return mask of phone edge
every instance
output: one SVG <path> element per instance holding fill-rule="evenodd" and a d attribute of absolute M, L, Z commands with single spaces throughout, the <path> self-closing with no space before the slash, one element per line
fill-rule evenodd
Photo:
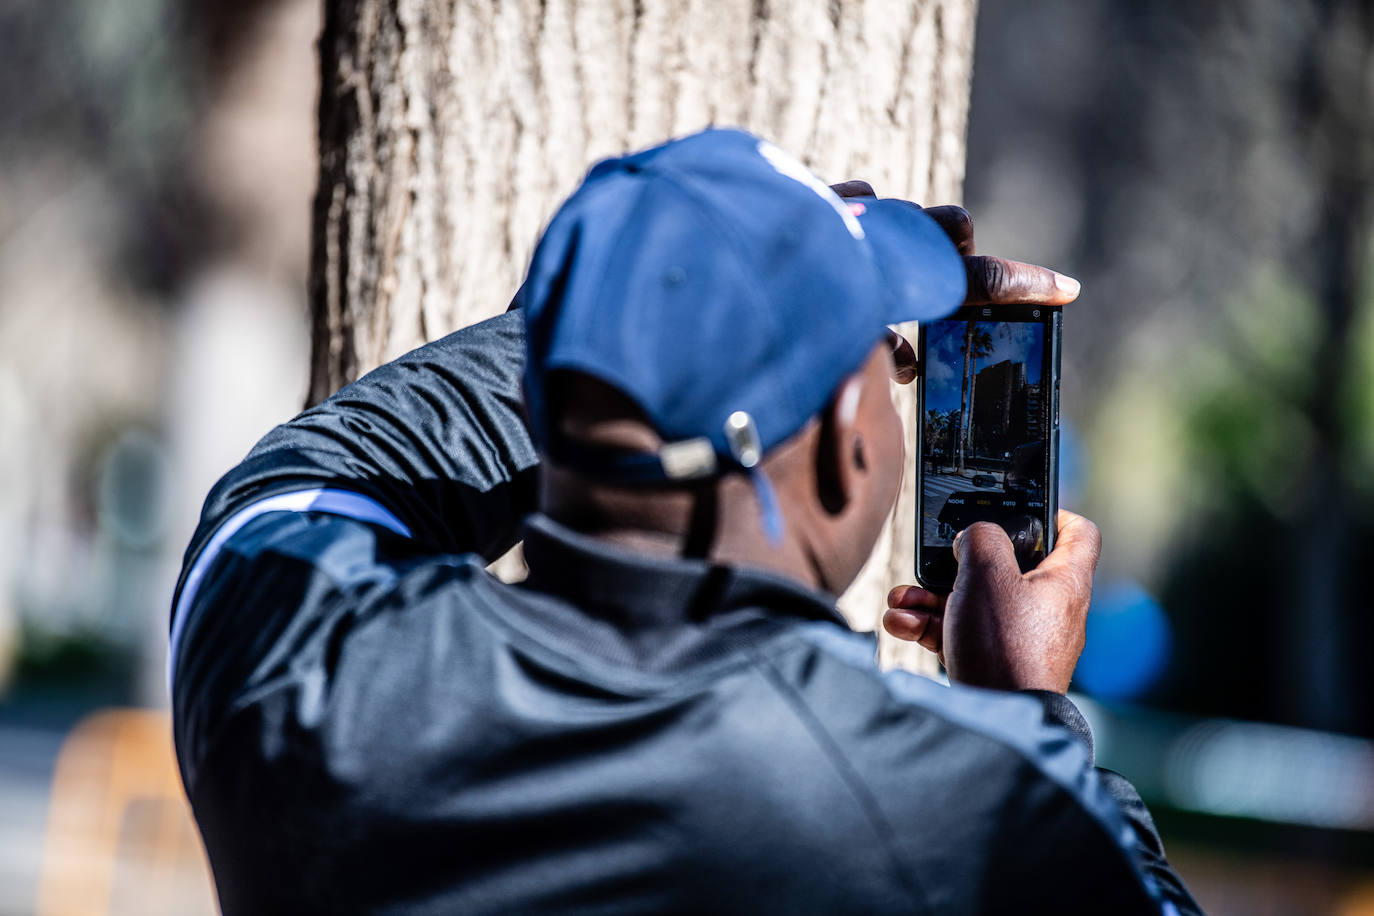
<path fill-rule="evenodd" d="M 1062 332 L 1063 312 L 1061 306 L 1044 306 L 1051 311 L 1051 319 L 1048 323 L 1051 373 L 1055 383 L 1051 389 L 1048 411 L 1052 428 L 1048 432 L 1046 483 L 1047 496 L 1046 555 L 1053 551 L 1057 538 L 1057 516 L 1059 501 L 1060 395 L 1062 373 Z M 926 367 L 926 321 L 918 325 L 917 348 L 919 375 L 917 379 L 917 402 L 914 462 L 915 470 L 915 530 L 912 573 L 915 583 L 931 591 L 948 594 L 953 584 L 930 582 L 921 576 L 922 524 L 924 509 L 924 432 Z"/>

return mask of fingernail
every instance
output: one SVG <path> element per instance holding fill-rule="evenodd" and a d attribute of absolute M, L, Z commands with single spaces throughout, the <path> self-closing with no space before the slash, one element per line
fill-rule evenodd
<path fill-rule="evenodd" d="M 1081 285 L 1079 281 L 1067 275 L 1056 273 L 1055 278 L 1056 285 L 1060 291 L 1068 295 L 1076 296 L 1081 289 Z"/>

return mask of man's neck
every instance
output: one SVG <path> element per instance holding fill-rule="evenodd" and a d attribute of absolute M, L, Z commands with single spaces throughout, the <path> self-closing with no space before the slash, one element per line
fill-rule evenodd
<path fill-rule="evenodd" d="M 726 478 L 695 489 L 648 490 L 600 485 L 557 469 L 546 472 L 542 511 L 555 521 L 586 536 L 620 548 L 652 556 L 681 557 L 697 556 L 721 565 L 763 569 L 798 582 L 810 588 L 824 590 L 826 586 L 804 542 L 799 525 L 787 525 L 782 543 L 773 546 L 765 536 L 756 497 L 746 478 Z"/>

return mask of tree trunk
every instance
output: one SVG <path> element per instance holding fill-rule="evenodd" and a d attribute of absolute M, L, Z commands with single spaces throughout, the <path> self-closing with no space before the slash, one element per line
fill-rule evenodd
<path fill-rule="evenodd" d="M 592 161 L 713 124 L 743 126 L 795 153 L 827 181 L 864 177 L 882 194 L 929 203 L 960 200 L 976 0 L 354 0 L 330 0 L 321 37 L 320 176 L 315 200 L 310 290 L 312 314 L 311 402 L 318 400 L 369 369 L 426 341 L 503 311 L 518 285 L 539 230 Z M 859 630 L 877 626 L 889 585 L 913 580 L 914 470 L 905 477 L 894 517 L 841 606 Z M 913 442 L 917 417 L 914 390 L 901 389 L 896 400 Z M 884 646 L 885 660 L 923 658 L 909 647 Z"/>

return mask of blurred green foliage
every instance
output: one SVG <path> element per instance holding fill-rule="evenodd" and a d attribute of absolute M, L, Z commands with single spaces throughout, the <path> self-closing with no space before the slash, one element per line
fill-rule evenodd
<path fill-rule="evenodd" d="M 126 643 L 111 639 L 108 633 L 96 625 L 88 624 L 71 629 L 51 630 L 41 625 L 33 615 L 25 617 L 21 629 L 20 649 L 13 675 L 13 693 L 17 698 L 35 692 L 68 694 L 88 692 L 97 692 L 110 703 L 129 696 L 138 660 L 138 653 Z"/>
<path fill-rule="evenodd" d="M 1366 277 L 1371 278 L 1363 292 L 1361 309 L 1352 329 L 1348 380 L 1341 407 L 1341 417 L 1349 432 L 1346 451 L 1341 457 L 1343 475 L 1358 494 L 1366 511 L 1374 513 L 1374 254 L 1370 256 Z"/>
<path fill-rule="evenodd" d="M 1295 510 L 1296 487 L 1311 457 L 1313 431 L 1305 410 L 1312 388 L 1321 317 L 1311 298 L 1276 266 L 1259 271 L 1246 290 L 1226 305 L 1219 328 L 1196 339 L 1180 354 L 1183 371 L 1176 384 L 1183 394 L 1186 462 L 1200 478 L 1195 489 L 1205 512 L 1222 511 L 1239 496 L 1261 503 L 1276 517 L 1287 517 Z"/>

